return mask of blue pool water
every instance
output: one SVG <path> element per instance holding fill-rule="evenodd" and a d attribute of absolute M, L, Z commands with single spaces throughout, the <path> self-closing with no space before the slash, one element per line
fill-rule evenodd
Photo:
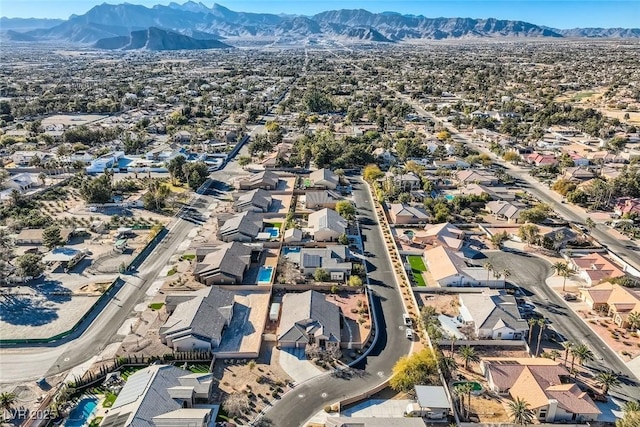
<path fill-rule="evenodd" d="M 267 267 L 261 267 L 258 274 L 258 283 L 261 284 L 270 283 L 273 273 L 273 268 L 274 267 L 271 266 Z"/>
<path fill-rule="evenodd" d="M 444 196 L 446 200 L 451 201 L 455 198 L 455 195 L 449 194 L 447 194 Z"/>
<path fill-rule="evenodd" d="M 272 239 L 273 238 L 277 238 L 279 235 L 279 229 L 275 227 L 265 227 L 264 230 L 264 232 L 266 232 L 270 233 Z"/>
<path fill-rule="evenodd" d="M 86 425 L 88 421 L 94 413 L 97 406 L 98 400 L 94 398 L 83 398 L 78 404 L 71 412 L 68 418 L 63 425 L 66 427 L 82 427 Z"/>
<path fill-rule="evenodd" d="M 285 256 L 292 253 L 299 253 L 301 249 L 300 247 L 286 247 L 282 249 L 282 254 Z"/>

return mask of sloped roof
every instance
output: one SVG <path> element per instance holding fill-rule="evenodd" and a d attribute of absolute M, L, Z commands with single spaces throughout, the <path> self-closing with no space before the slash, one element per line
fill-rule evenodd
<path fill-rule="evenodd" d="M 318 183 L 324 181 L 328 182 L 334 185 L 337 185 L 339 181 L 338 176 L 331 170 L 326 168 L 322 168 L 317 170 L 310 173 L 309 177 L 314 183 Z"/>
<path fill-rule="evenodd" d="M 260 208 L 264 210 L 268 209 L 269 205 L 271 204 L 272 198 L 270 193 L 263 189 L 259 188 L 254 190 L 249 191 L 240 195 L 234 205 L 237 207 L 251 206 L 252 205 Z"/>
<path fill-rule="evenodd" d="M 342 199 L 340 195 L 334 191 L 330 190 L 321 190 L 319 191 L 310 191 L 306 192 L 305 196 L 305 200 L 307 205 L 318 205 L 330 203 L 334 203 Z"/>
<path fill-rule="evenodd" d="M 572 258 L 573 263 L 581 270 L 585 272 L 593 281 L 598 281 L 607 278 L 613 278 L 620 277 L 625 275 L 624 271 L 607 258 L 598 253 L 593 253 L 585 256 Z"/>
<path fill-rule="evenodd" d="M 234 297 L 234 292 L 222 289 L 216 286 L 212 286 L 193 294 L 193 299 L 178 304 L 174 311 L 161 329 L 161 334 L 166 336 L 174 334 L 185 335 L 195 335 L 210 341 L 214 339 L 219 341 L 222 336 L 222 331 L 226 323 L 230 310 L 233 311 Z"/>
<path fill-rule="evenodd" d="M 255 238 L 261 229 L 262 221 L 260 217 L 248 211 L 244 211 L 235 215 L 229 219 L 220 227 L 219 232 L 221 236 L 237 232 L 241 234 Z"/>
<path fill-rule="evenodd" d="M 234 276 L 242 276 L 247 265 L 249 265 L 252 248 L 239 242 L 230 242 L 219 246 L 219 249 L 206 254 L 202 262 L 198 264 L 193 273 L 203 275 L 210 271 L 218 270 L 220 272 Z"/>
<path fill-rule="evenodd" d="M 463 271 L 466 267 L 462 258 L 449 249 L 442 246 L 437 246 L 425 251 L 425 256 L 428 262 L 429 270 L 433 278 L 437 281 L 456 275 L 464 274 Z"/>
<path fill-rule="evenodd" d="M 515 330 L 526 329 L 527 324 L 522 318 L 517 307 L 515 297 L 508 295 L 503 295 L 494 291 L 486 291 L 480 294 L 460 294 L 460 300 L 471 316 L 475 324 L 477 329 L 497 329 L 501 327 L 507 327 Z"/>
<path fill-rule="evenodd" d="M 289 293 L 284 295 L 282 302 L 282 313 L 278 333 L 278 339 L 285 341 L 301 341 L 308 342 L 309 336 L 324 337 L 329 341 L 340 342 L 340 309 L 334 304 L 328 301 L 324 294 L 312 290 L 297 294 Z"/>
<path fill-rule="evenodd" d="M 326 230 L 331 230 L 339 234 L 345 233 L 348 224 L 346 220 L 335 211 L 331 209 L 325 208 L 309 214 L 308 221 L 308 226 L 315 231 Z"/>

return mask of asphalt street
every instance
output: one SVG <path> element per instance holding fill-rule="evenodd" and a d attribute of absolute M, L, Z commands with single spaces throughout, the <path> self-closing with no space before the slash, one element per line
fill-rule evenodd
<path fill-rule="evenodd" d="M 377 342 L 371 352 L 357 368 L 359 374 L 344 379 L 326 375 L 314 378 L 296 387 L 284 396 L 266 412 L 265 417 L 271 420 L 274 426 L 290 427 L 298 427 L 326 406 L 344 398 L 368 391 L 389 378 L 394 364 L 400 357 L 409 353 L 411 344 L 405 337 L 402 316 L 404 310 L 396 281 L 380 228 L 375 218 L 374 205 L 366 186 L 360 179 L 352 178 L 354 199 L 360 216 L 366 219 L 362 230 L 365 250 L 372 255 L 367 258 L 369 272 L 368 276 L 374 295 L 374 307 L 376 311 L 379 325 Z"/>

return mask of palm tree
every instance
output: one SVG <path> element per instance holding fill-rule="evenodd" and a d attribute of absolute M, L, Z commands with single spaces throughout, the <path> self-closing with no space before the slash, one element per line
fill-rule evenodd
<path fill-rule="evenodd" d="M 574 362 L 576 358 L 578 361 L 581 366 L 586 362 L 594 360 L 594 355 L 590 348 L 584 343 L 581 343 L 573 348 L 571 351 L 572 355 L 572 360 L 571 369 L 575 368 L 574 367 Z"/>
<path fill-rule="evenodd" d="M 559 351 L 554 349 L 549 352 L 549 354 L 553 361 L 554 361 L 562 354 Z"/>
<path fill-rule="evenodd" d="M 489 285 L 490 272 L 493 271 L 494 268 L 492 264 L 488 262 L 484 264 L 484 267 L 487 271 L 487 279 L 486 281 L 488 287 Z"/>
<path fill-rule="evenodd" d="M 511 276 L 511 274 L 509 270 L 507 269 L 503 269 L 502 271 L 503 283 L 503 287 L 507 288 L 506 287 L 506 282 L 507 278 Z"/>
<path fill-rule="evenodd" d="M 598 385 L 602 387 L 602 391 L 604 395 L 607 395 L 610 388 L 619 385 L 620 383 L 618 375 L 612 372 L 601 372 L 595 376 L 595 380 Z"/>
<path fill-rule="evenodd" d="M 3 412 L 4 413 L 12 408 L 15 403 L 17 399 L 17 397 L 14 393 L 10 392 L 2 392 L 4 393 L 0 393 L 0 408 L 2 408 Z"/>
<path fill-rule="evenodd" d="M 511 419 L 514 423 L 524 426 L 533 422 L 534 412 L 529 408 L 529 404 L 524 400 L 518 397 L 515 401 L 509 402 L 508 406 Z"/>
<path fill-rule="evenodd" d="M 536 351 L 536 356 L 537 354 L 538 356 L 540 347 L 542 335 L 546 325 L 546 319 L 542 318 L 537 320 L 537 324 L 539 327 L 539 331 L 538 335 Z"/>
<path fill-rule="evenodd" d="M 566 262 L 557 262 L 553 264 L 553 268 L 555 269 L 556 273 L 564 278 L 563 285 L 563 293 L 565 290 L 566 280 L 569 275 L 568 272 L 569 272 L 569 268 Z"/>
<path fill-rule="evenodd" d="M 624 404 L 623 409 L 624 413 L 626 414 L 632 412 L 640 412 L 640 402 L 638 401 L 629 401 Z"/>
<path fill-rule="evenodd" d="M 458 369 L 458 364 L 453 356 L 442 356 L 440 360 L 440 364 L 443 371 L 448 372 L 450 376 Z"/>
<path fill-rule="evenodd" d="M 592 218 L 587 218 L 585 222 L 585 224 L 588 229 L 592 229 L 596 227 L 596 225 Z"/>
<path fill-rule="evenodd" d="M 636 330 L 640 328 L 640 312 L 633 312 L 628 315 L 627 320 L 628 325 L 629 329 L 634 330 Z"/>
<path fill-rule="evenodd" d="M 464 366 L 465 370 L 469 370 L 469 363 L 477 363 L 480 359 L 478 355 L 475 351 L 475 348 L 468 345 L 460 348 L 460 356 L 464 362 Z"/>
<path fill-rule="evenodd" d="M 528 339 L 528 343 L 529 347 L 531 346 L 531 342 L 533 327 L 537 324 L 537 320 L 532 318 L 528 320 L 529 330 Z"/>
<path fill-rule="evenodd" d="M 564 350 L 564 361 L 565 367 L 567 364 L 568 356 L 574 345 L 572 342 L 568 341 L 565 341 L 561 344 Z"/>
<path fill-rule="evenodd" d="M 470 383 L 465 383 L 463 384 L 459 384 L 455 386 L 453 390 L 455 395 L 459 397 L 458 398 L 460 403 L 460 411 L 463 418 L 466 418 L 466 413 L 465 408 L 464 397 L 466 393 L 466 386 Z"/>

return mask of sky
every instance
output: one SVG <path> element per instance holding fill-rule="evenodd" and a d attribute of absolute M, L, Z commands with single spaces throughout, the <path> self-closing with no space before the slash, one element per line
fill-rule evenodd
<path fill-rule="evenodd" d="M 363 8 L 372 12 L 392 11 L 407 14 L 423 15 L 427 17 L 456 17 L 489 18 L 520 20 L 556 28 L 593 27 L 620 27 L 633 28 L 640 27 L 640 0 L 486 0 L 371 0 L 367 1 L 305 0 L 217 0 L 218 3 L 234 11 L 297 14 L 310 15 L 327 10 Z M 95 5 L 105 2 L 105 0 L 0 0 L 0 16 L 15 17 L 59 18 L 67 19 L 71 14 L 83 14 Z M 171 0 L 128 0 L 129 3 L 140 4 L 150 7 L 155 4 L 168 4 Z M 212 6 L 215 0 L 202 0 L 205 5 Z M 108 0 L 107 3 L 121 3 L 126 0 Z M 187 0 L 176 0 L 181 3 Z"/>

